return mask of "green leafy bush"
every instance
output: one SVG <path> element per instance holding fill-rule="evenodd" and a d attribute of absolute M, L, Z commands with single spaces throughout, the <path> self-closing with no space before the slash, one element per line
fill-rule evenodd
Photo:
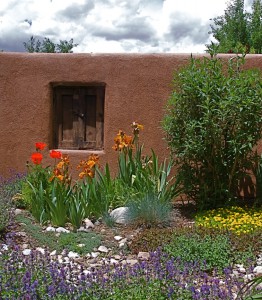
<path fill-rule="evenodd" d="M 232 58 L 226 63 L 216 58 L 191 59 L 190 63 L 174 77 L 174 89 L 168 103 L 166 114 L 163 121 L 163 127 L 166 132 L 166 137 L 175 159 L 174 160 L 178 175 L 183 183 L 185 194 L 190 198 L 195 200 L 199 209 L 205 209 L 219 207 L 225 205 L 228 199 L 236 197 L 240 180 L 249 175 L 249 173 L 257 159 L 256 153 L 253 152 L 253 148 L 261 138 L 262 130 L 262 102 L 261 73 L 257 70 L 245 70 L 241 67 L 245 59 L 238 57 Z"/>

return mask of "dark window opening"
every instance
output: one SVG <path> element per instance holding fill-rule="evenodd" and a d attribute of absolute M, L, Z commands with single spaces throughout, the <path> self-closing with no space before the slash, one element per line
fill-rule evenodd
<path fill-rule="evenodd" d="M 104 114 L 104 106 L 105 86 L 58 86 L 54 88 L 54 147 L 62 149 L 77 149 L 82 150 L 86 149 L 99 150 L 103 149 Z"/>

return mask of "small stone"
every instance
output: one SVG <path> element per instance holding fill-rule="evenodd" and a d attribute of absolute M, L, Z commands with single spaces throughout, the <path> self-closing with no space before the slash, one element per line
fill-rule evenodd
<path fill-rule="evenodd" d="M 71 232 L 63 227 L 58 227 L 56 230 L 56 232 L 61 233 L 68 233 Z"/>
<path fill-rule="evenodd" d="M 68 253 L 68 258 L 75 258 L 79 257 L 79 254 L 75 252 L 71 251 Z"/>
<path fill-rule="evenodd" d="M 94 225 L 90 219 L 87 218 L 82 221 L 85 223 L 85 228 L 88 228 L 86 229 L 90 228 L 94 228 Z"/>
<path fill-rule="evenodd" d="M 100 253 L 98 252 L 91 252 L 91 257 L 94 258 L 98 257 Z"/>
<path fill-rule="evenodd" d="M 99 232 L 104 233 L 106 232 L 106 229 L 102 228 L 104 229 L 100 229 L 102 230 Z"/>
<path fill-rule="evenodd" d="M 126 263 L 132 266 L 138 263 L 138 260 L 134 259 L 128 259 L 127 258 Z"/>
<path fill-rule="evenodd" d="M 149 252 L 139 252 L 137 256 L 138 259 L 148 260 L 150 256 Z"/>
<path fill-rule="evenodd" d="M 56 230 L 54 227 L 50 226 L 49 225 L 46 229 L 47 232 L 55 232 Z"/>
<path fill-rule="evenodd" d="M 122 242 L 119 243 L 119 248 L 121 248 L 125 247 L 126 244 Z"/>
<path fill-rule="evenodd" d="M 82 226 L 76 230 L 78 231 L 76 232 L 91 232 L 89 231 L 91 230 L 86 228 Z"/>
<path fill-rule="evenodd" d="M 57 251 L 55 250 L 51 252 L 50 255 L 51 256 L 55 256 Z"/>
<path fill-rule="evenodd" d="M 262 274 L 262 266 L 256 266 L 253 271 L 254 273 L 258 274 Z"/>
<path fill-rule="evenodd" d="M 116 255 L 113 257 L 117 260 L 120 260 L 121 258 L 121 256 L 120 255 Z"/>
<path fill-rule="evenodd" d="M 108 253 L 109 251 L 107 247 L 103 246 L 99 246 L 98 251 L 105 253 Z"/>
<path fill-rule="evenodd" d="M 253 279 L 254 278 L 254 274 L 248 274 L 244 276 L 243 277 L 245 282 Z"/>
<path fill-rule="evenodd" d="M 121 236 L 114 236 L 114 239 L 117 241 L 119 241 L 123 239 Z"/>
<path fill-rule="evenodd" d="M 22 244 L 22 249 L 26 249 L 30 246 L 28 244 Z"/>
<path fill-rule="evenodd" d="M 81 248 L 85 246 L 85 244 L 78 244 L 77 246 Z"/>
<path fill-rule="evenodd" d="M 97 221 L 93 224 L 96 226 L 100 225 L 100 223 L 101 222 Z"/>
<path fill-rule="evenodd" d="M 22 251 L 23 255 L 27 256 L 30 255 L 32 250 L 30 249 L 25 249 Z"/>
<path fill-rule="evenodd" d="M 23 210 L 17 208 L 16 210 L 15 208 L 14 214 L 17 215 L 23 214 Z"/>
<path fill-rule="evenodd" d="M 110 260 L 110 264 L 114 265 L 112 264 L 118 264 L 120 262 L 118 260 L 111 258 Z"/>
<path fill-rule="evenodd" d="M 124 243 L 124 245 L 127 241 L 127 238 L 123 238 L 125 239 L 121 239 L 119 243 Z"/>
<path fill-rule="evenodd" d="M 42 254 L 44 255 L 45 253 L 45 249 L 40 247 L 37 247 L 36 250 Z"/>
<path fill-rule="evenodd" d="M 240 267 L 242 268 L 239 268 L 239 272 L 242 273 L 246 273 L 246 269 L 244 267 Z"/>
<path fill-rule="evenodd" d="M 8 246 L 6 244 L 2 244 L 2 246 L 1 250 L 6 251 L 8 250 Z"/>

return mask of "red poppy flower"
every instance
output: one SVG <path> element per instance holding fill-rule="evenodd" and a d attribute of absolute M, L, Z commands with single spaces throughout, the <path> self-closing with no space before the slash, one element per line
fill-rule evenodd
<path fill-rule="evenodd" d="M 50 152 L 50 156 L 51 158 L 60 159 L 62 157 L 62 153 L 59 151 L 51 150 Z"/>
<path fill-rule="evenodd" d="M 33 163 L 38 165 L 39 164 L 40 164 L 43 158 L 43 155 L 41 153 L 37 152 L 36 152 L 31 155 L 31 159 Z"/>
<path fill-rule="evenodd" d="M 36 150 L 43 150 L 47 145 L 47 144 L 40 142 L 38 142 L 34 145 L 36 146 Z"/>

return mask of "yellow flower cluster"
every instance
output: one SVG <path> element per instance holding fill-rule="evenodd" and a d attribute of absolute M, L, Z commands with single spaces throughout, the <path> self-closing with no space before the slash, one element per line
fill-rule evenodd
<path fill-rule="evenodd" d="M 82 179 L 85 177 L 89 178 L 93 178 L 95 173 L 95 166 L 98 165 L 99 157 L 99 156 L 95 154 L 91 154 L 88 158 L 87 160 L 81 160 L 78 166 L 77 167 L 78 170 L 81 169 L 83 170 L 79 173 L 79 178 Z"/>
<path fill-rule="evenodd" d="M 205 227 L 210 228 L 216 228 L 225 229 L 233 232 L 239 235 L 243 233 L 247 234 L 251 233 L 256 230 L 262 230 L 262 208 L 258 209 L 248 208 L 247 207 L 243 208 L 237 206 L 233 206 L 228 208 L 221 208 L 214 210 L 207 211 L 203 214 L 199 214 L 196 218 L 196 225 Z"/>

